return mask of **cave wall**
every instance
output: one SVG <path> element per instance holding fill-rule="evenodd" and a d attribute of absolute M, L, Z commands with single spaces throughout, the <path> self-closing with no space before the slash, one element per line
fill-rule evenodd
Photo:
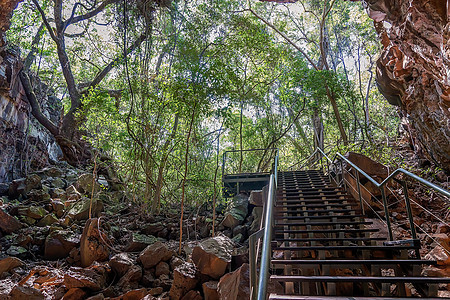
<path fill-rule="evenodd" d="M 450 171 L 450 29 L 449 17 L 450 0 L 368 0 L 364 3 L 368 9 L 369 15 L 374 21 L 375 27 L 380 37 L 383 48 L 377 64 L 377 82 L 380 90 L 391 104 L 399 105 L 407 118 L 420 145 L 415 148 L 419 151 L 423 150 L 423 154 L 448 171 Z"/>
<path fill-rule="evenodd" d="M 31 115 L 31 109 L 24 92 L 18 74 L 22 67 L 22 63 L 19 54 L 13 49 L 8 47 L 5 38 L 5 32 L 9 27 L 9 22 L 13 10 L 19 1 L 0 0 L 0 120 L 0 183 L 24 176 L 31 171 L 39 169 L 47 165 L 50 159 L 57 160 L 60 154 L 60 150 L 53 138 Z M 51 91 L 35 77 L 32 76 L 32 82 L 44 113 L 55 123 L 59 122 L 61 107 L 61 102 L 55 97 L 51 96 Z"/>

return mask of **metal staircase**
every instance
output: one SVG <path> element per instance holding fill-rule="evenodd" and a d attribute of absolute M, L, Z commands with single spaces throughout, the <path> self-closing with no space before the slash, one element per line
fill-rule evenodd
<path fill-rule="evenodd" d="M 281 300 L 296 299 L 393 299 L 415 297 L 429 298 L 437 296 L 438 284 L 450 284 L 450 278 L 432 277 L 421 276 L 423 265 L 436 265 L 436 261 L 425 260 L 420 257 L 420 243 L 417 236 L 408 196 L 405 200 L 412 238 L 405 240 L 394 240 L 384 189 L 387 181 L 393 179 L 399 182 L 407 192 L 406 184 L 394 177 L 401 172 L 437 191 L 448 197 L 450 193 L 402 169 L 396 170 L 382 183 L 374 182 L 380 187 L 386 216 L 385 221 L 387 229 L 385 236 L 374 235 L 379 230 L 368 227 L 372 222 L 366 219 L 363 202 L 360 195 L 357 200 L 349 193 L 344 174 L 343 162 L 352 167 L 354 172 L 369 176 L 342 156 L 331 160 L 319 148 L 320 160 L 326 159 L 319 170 L 293 171 L 277 172 L 277 156 L 269 183 L 269 190 L 264 210 L 264 227 L 250 237 L 250 263 L 252 299 L 276 299 Z M 282 283 L 284 293 L 271 293 L 268 288 L 270 281 Z M 360 193 L 359 181 L 358 186 L 353 188 Z M 259 247 L 262 249 L 259 263 Z"/>

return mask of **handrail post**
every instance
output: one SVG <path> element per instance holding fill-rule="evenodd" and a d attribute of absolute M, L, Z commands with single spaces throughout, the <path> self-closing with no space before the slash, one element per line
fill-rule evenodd
<path fill-rule="evenodd" d="M 387 227 L 389 236 L 389 240 L 392 241 L 394 240 L 390 221 L 389 214 L 388 206 L 386 196 L 385 189 L 384 185 L 381 185 L 380 188 L 384 209 L 385 214 L 386 222 Z"/>
<path fill-rule="evenodd" d="M 257 282 L 257 278 L 256 274 L 257 272 L 256 259 L 255 246 L 256 242 L 255 240 L 255 236 L 251 235 L 249 238 L 249 257 L 250 277 L 250 288 L 251 298 L 252 300 L 256 299 Z"/>
<path fill-rule="evenodd" d="M 341 177 L 339 183 L 340 185 L 341 179 L 344 185 L 344 173 L 343 162 L 341 158 L 340 162 L 341 172 Z"/>
<path fill-rule="evenodd" d="M 272 213 L 274 196 L 275 180 L 274 174 L 271 174 L 270 179 L 268 198 L 267 204 L 267 209 L 265 215 L 265 219 L 264 238 L 261 256 L 261 261 L 260 274 L 258 284 L 258 300 L 266 300 L 267 286 L 269 272 L 269 268 L 271 256 L 271 248 L 272 226 Z"/>
<path fill-rule="evenodd" d="M 363 216 L 364 214 L 365 216 L 365 211 L 362 199 L 361 191 L 360 186 L 360 181 L 359 174 L 356 169 L 354 169 L 355 173 L 355 175 L 357 182 L 357 188 L 360 204 Z"/>
<path fill-rule="evenodd" d="M 417 239 L 417 236 L 411 206 L 410 200 L 409 198 L 407 185 L 406 181 L 402 180 L 401 184 L 403 188 L 403 192 L 405 196 L 405 204 L 409 221 L 410 225 L 412 239 L 415 240 Z M 419 249 L 416 249 L 416 255 L 420 260 L 420 253 Z"/>

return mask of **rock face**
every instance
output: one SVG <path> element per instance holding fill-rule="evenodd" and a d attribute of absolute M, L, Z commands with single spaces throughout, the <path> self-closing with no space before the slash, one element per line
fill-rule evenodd
<path fill-rule="evenodd" d="M 408 118 L 418 140 L 425 150 L 424 154 L 444 168 L 450 171 L 450 149 L 449 145 L 450 127 L 450 83 L 449 79 L 450 67 L 450 26 L 448 22 L 449 14 L 446 1 L 375 0 L 366 1 L 369 9 L 369 15 L 375 22 L 375 27 L 381 39 L 383 50 L 377 64 L 377 80 L 380 90 L 391 104 L 399 105 L 404 113 Z M 416 151 L 421 151 L 420 146 L 416 144 Z"/>

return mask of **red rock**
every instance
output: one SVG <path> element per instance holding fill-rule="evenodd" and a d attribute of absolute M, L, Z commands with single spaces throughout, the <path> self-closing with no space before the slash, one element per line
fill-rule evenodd
<path fill-rule="evenodd" d="M 149 295 L 153 296 L 162 294 L 164 291 L 162 287 L 157 287 L 150 289 L 148 292 Z"/>
<path fill-rule="evenodd" d="M 44 294 L 40 291 L 31 287 L 16 285 L 11 291 L 9 295 L 9 300 L 21 300 L 25 299 L 30 300 L 41 300 L 45 299 L 45 298 Z"/>
<path fill-rule="evenodd" d="M 141 252 L 139 256 L 139 260 L 143 265 L 145 269 L 151 268 L 155 266 L 161 261 L 165 261 L 169 260 L 172 256 L 173 255 L 173 251 L 169 250 L 163 243 L 159 242 L 155 242 L 154 244 L 148 246 Z"/>
<path fill-rule="evenodd" d="M 122 296 L 122 300 L 139 300 L 145 297 L 147 293 L 147 290 L 144 288 L 140 288 L 142 289 L 138 289 L 132 290 L 126 293 Z"/>
<path fill-rule="evenodd" d="M 436 246 L 436 247 L 429 252 L 429 253 L 425 255 L 425 259 L 429 260 L 433 260 L 437 261 L 437 264 L 440 265 L 450 265 L 450 255 L 445 252 L 444 248 L 443 248 L 440 246 Z"/>
<path fill-rule="evenodd" d="M 218 300 L 220 299 L 218 291 L 218 282 L 216 281 L 209 281 L 202 284 L 204 299 L 207 300 Z"/>
<path fill-rule="evenodd" d="M 128 271 L 131 266 L 133 266 L 133 260 L 129 257 L 127 253 L 120 253 L 115 255 L 110 259 L 109 264 L 114 272 L 119 276 L 117 277 L 122 277 Z"/>
<path fill-rule="evenodd" d="M 121 287 L 124 290 L 132 290 L 137 288 L 138 286 L 138 282 L 141 280 L 142 276 L 142 269 L 141 267 L 137 265 L 132 265 L 134 266 L 130 267 L 126 274 L 121 278 L 117 284 L 117 286 Z"/>
<path fill-rule="evenodd" d="M 207 239 L 203 241 L 197 246 L 194 249 L 192 255 L 192 259 L 195 264 L 201 273 L 212 277 L 213 278 L 217 279 L 225 273 L 226 268 L 231 261 L 232 257 L 232 252 L 234 245 L 232 241 L 228 237 L 222 236 L 218 236 L 216 237 Z"/>
<path fill-rule="evenodd" d="M 5 212 L 1 209 L 0 210 L 0 227 L 1 231 L 7 234 L 9 234 L 18 231 L 21 227 L 22 229 L 22 224 L 15 218 L 11 216 Z"/>
<path fill-rule="evenodd" d="M 190 290 L 186 295 L 181 298 L 181 300 L 203 300 L 203 299 L 199 292 L 194 290 Z"/>
<path fill-rule="evenodd" d="M 156 277 L 158 277 L 163 274 L 168 275 L 170 274 L 170 270 L 169 265 L 165 262 L 161 261 L 156 267 L 155 274 Z"/>
<path fill-rule="evenodd" d="M 242 266 L 233 272 L 225 274 L 220 280 L 218 286 L 218 291 L 221 299 L 250 299 L 250 291 L 249 284 L 250 280 L 249 265 L 244 263 Z M 268 289 L 268 293 L 283 293 L 283 287 L 277 282 L 269 282 Z"/>
<path fill-rule="evenodd" d="M 20 266 L 24 265 L 24 263 L 19 259 L 15 257 L 8 257 L 1 260 L 0 261 L 0 276 L 1 276 L 3 272 L 8 272 L 13 269 Z"/>
<path fill-rule="evenodd" d="M 106 261 L 109 257 L 109 250 L 105 243 L 109 239 L 103 232 L 99 232 L 99 219 L 95 218 L 87 219 L 80 241 L 80 246 L 81 266 L 84 267 L 90 266 L 95 260 L 99 262 Z"/>
<path fill-rule="evenodd" d="M 265 201 L 263 199 L 263 191 L 261 190 L 252 190 L 249 197 L 249 203 L 256 206 L 261 207 L 263 207 Z"/>
<path fill-rule="evenodd" d="M 67 292 L 63 297 L 62 300 L 83 300 L 87 294 L 83 289 L 79 288 L 70 288 Z"/>
<path fill-rule="evenodd" d="M 194 264 L 186 262 L 175 269 L 173 273 L 173 283 L 170 289 L 169 294 L 172 299 L 179 299 L 183 296 L 189 291 L 195 287 L 198 282 L 197 274 L 197 270 Z"/>
<path fill-rule="evenodd" d="M 46 259 L 52 260 L 67 257 L 72 249 L 78 245 L 80 241 L 79 239 L 79 235 L 75 234 L 71 231 L 67 230 L 55 230 L 48 235 L 45 240 L 45 246 L 44 255 Z"/>
<path fill-rule="evenodd" d="M 67 289 L 76 288 L 84 288 L 89 289 L 93 291 L 98 291 L 105 287 L 104 286 L 106 281 L 105 274 L 98 270 L 98 268 L 87 268 L 71 267 L 64 275 L 64 283 Z"/>

